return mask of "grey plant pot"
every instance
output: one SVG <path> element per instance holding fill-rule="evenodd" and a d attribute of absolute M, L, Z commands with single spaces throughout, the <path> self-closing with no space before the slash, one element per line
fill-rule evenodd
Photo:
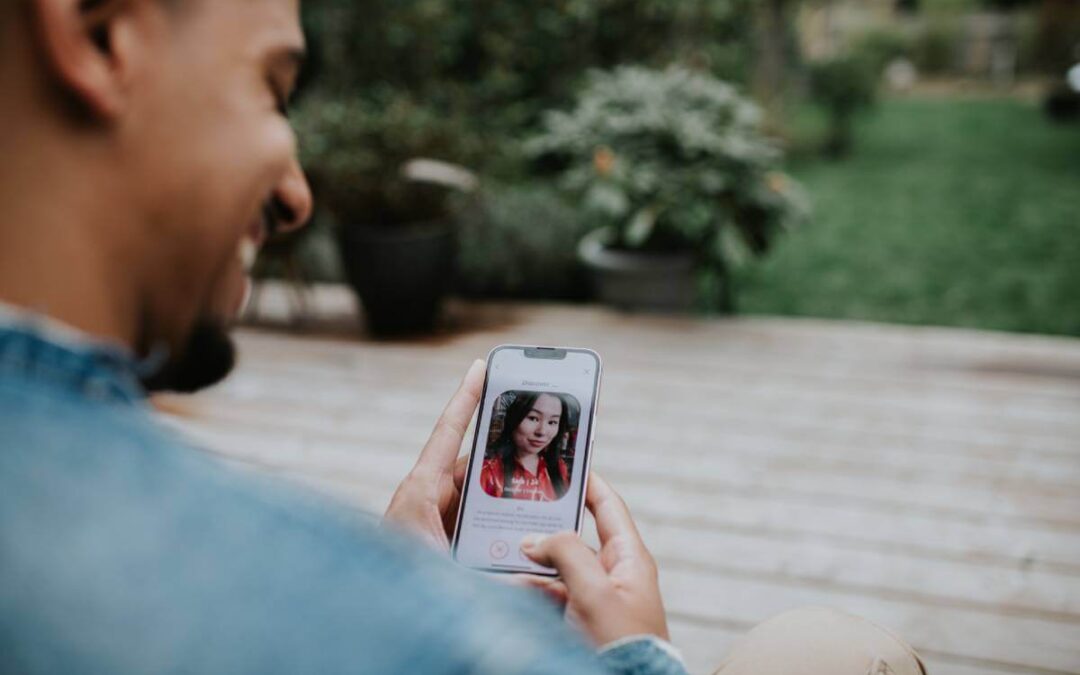
<path fill-rule="evenodd" d="M 657 253 L 619 250 L 610 248 L 608 244 L 614 240 L 614 233 L 609 227 L 590 232 L 578 244 L 578 256 L 588 271 L 596 296 L 602 302 L 625 310 L 665 313 L 686 313 L 694 308 L 697 292 L 697 262 L 693 253 Z"/>

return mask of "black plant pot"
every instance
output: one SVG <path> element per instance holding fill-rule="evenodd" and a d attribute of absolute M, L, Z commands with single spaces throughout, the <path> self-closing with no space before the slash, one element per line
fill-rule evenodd
<path fill-rule="evenodd" d="M 453 280 L 455 268 L 455 244 L 453 220 L 448 217 L 435 221 L 391 227 L 343 226 L 339 233 L 340 253 L 348 281 L 360 298 L 369 330 L 375 335 L 388 337 L 431 332 L 437 325 L 444 297 Z"/>

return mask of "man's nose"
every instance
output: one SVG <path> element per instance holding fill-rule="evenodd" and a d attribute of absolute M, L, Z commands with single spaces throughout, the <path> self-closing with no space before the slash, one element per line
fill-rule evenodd
<path fill-rule="evenodd" d="M 274 190 L 273 197 L 275 203 L 276 227 L 276 232 L 289 232 L 303 227 L 311 217 L 313 208 L 313 199 L 309 184 L 298 161 L 294 160 L 289 171 Z"/>

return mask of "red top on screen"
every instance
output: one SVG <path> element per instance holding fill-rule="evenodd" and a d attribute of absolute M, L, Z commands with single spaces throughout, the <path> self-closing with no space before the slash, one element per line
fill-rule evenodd
<path fill-rule="evenodd" d="M 534 475 L 517 462 L 514 468 L 510 486 L 504 485 L 504 470 L 502 460 L 498 458 L 485 460 L 480 474 L 480 484 L 485 493 L 496 498 L 509 498 L 533 501 L 555 501 L 561 497 L 556 491 L 548 474 L 546 464 L 541 460 Z M 569 483 L 569 474 L 565 462 L 560 458 L 557 464 L 565 486 Z"/>

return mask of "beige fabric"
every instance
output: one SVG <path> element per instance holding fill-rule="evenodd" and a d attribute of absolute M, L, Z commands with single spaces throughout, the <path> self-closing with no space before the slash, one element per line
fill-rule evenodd
<path fill-rule="evenodd" d="M 853 615 L 826 608 L 809 608 L 790 611 L 768 620 L 756 627 L 736 644 L 715 675 L 922 675 L 927 672 L 916 653 L 901 639 L 886 629 Z"/>

